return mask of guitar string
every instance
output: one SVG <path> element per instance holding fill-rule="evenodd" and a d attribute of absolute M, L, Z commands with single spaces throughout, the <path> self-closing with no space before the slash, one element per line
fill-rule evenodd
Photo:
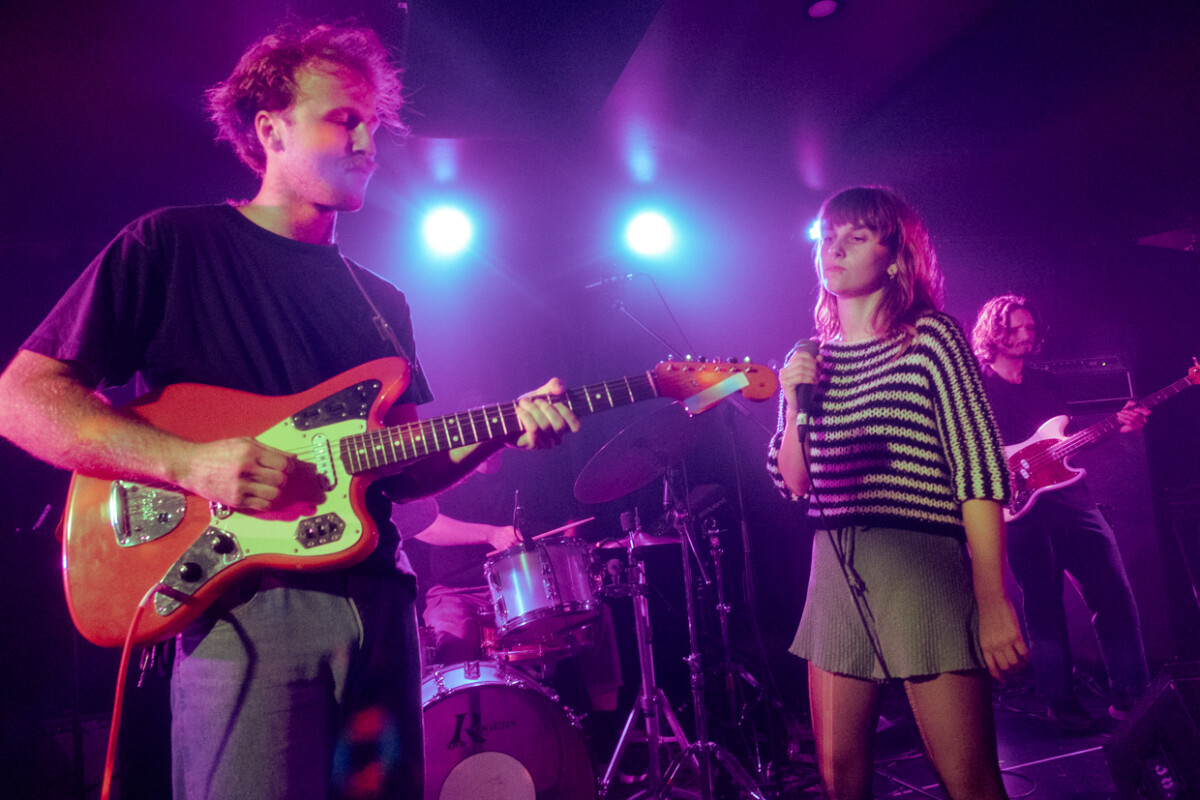
<path fill-rule="evenodd" d="M 462 444 L 447 448 L 438 444 L 424 453 L 416 454 L 421 441 L 429 437 L 424 431 L 429 428 L 436 442 L 439 427 L 448 442 L 452 439 L 448 426 L 452 423 L 461 432 L 464 424 L 473 428 L 477 414 L 483 416 L 489 435 L 475 438 L 470 444 L 510 435 L 507 433 L 497 436 L 491 434 L 491 425 L 485 418 L 495 409 L 503 420 L 515 417 L 519 400 L 483 406 L 429 420 L 419 420 L 394 426 L 387 426 L 349 434 L 338 440 L 339 450 L 345 452 L 346 440 L 358 437 L 365 439 L 381 432 L 393 432 L 385 435 L 394 449 L 398 441 L 402 454 L 412 447 L 415 454 L 391 463 L 395 464 L 415 460 L 445 450 L 468 445 Z M 591 396 L 608 398 L 605 404 L 614 409 L 619 405 L 613 401 L 613 389 L 624 383 L 624 390 L 630 394 L 630 403 L 639 402 L 634 393 L 656 387 L 653 379 L 647 373 L 570 389 L 558 394 L 528 395 L 528 399 L 540 399 L 563 404 L 573 411 L 585 405 L 593 411 Z M 305 447 L 298 449 L 279 448 L 279 452 L 296 457 L 301 463 L 316 464 L 322 459 L 304 457 L 313 447 Z M 377 443 L 369 449 L 377 449 Z"/>
<path fill-rule="evenodd" d="M 339 444 L 356 437 L 366 438 L 381 432 L 393 432 L 389 437 L 393 447 L 397 447 L 397 440 L 410 443 L 399 445 L 402 450 L 418 448 L 419 442 L 414 443 L 414 439 L 423 440 L 429 437 L 424 430 L 429 429 L 436 440 L 439 429 L 444 432 L 446 440 L 450 442 L 449 425 L 459 428 L 473 427 L 477 418 L 483 416 L 482 425 L 488 429 L 488 435 L 476 438 L 471 444 L 511 435 L 507 432 L 499 435 L 491 435 L 492 424 L 487 421 L 488 415 L 498 412 L 502 427 L 516 415 L 519 400 L 482 406 L 432 419 L 420 420 L 348 434 L 338 440 Z M 642 375 L 570 389 L 560 394 L 541 394 L 527 396 L 533 400 L 541 399 L 565 405 L 572 410 L 577 406 L 582 407 L 588 395 L 611 397 L 613 385 L 625 383 L 632 384 L 631 388 L 643 389 L 652 383 L 646 376 Z M 316 463 L 316 459 L 304 459 L 303 455 L 311 451 L 311 447 L 299 449 L 278 449 L 307 463 Z M 435 445 L 434 449 L 403 460 L 411 460 L 433 454 L 447 448 Z M 571 395 L 580 395 L 577 400 Z M 637 402 L 631 395 L 631 402 Z"/>
<path fill-rule="evenodd" d="M 1112 415 L 1077 433 L 1066 437 L 1043 450 L 1030 456 L 1026 459 L 1031 467 L 1038 468 L 1060 462 L 1082 448 L 1103 438 L 1117 422 L 1116 415 Z M 1138 401 L 1138 404 L 1147 408 L 1173 396 L 1193 383 L 1186 377 Z"/>

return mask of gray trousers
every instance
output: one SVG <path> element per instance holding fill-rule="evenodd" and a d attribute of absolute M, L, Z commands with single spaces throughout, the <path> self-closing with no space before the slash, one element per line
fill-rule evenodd
<path fill-rule="evenodd" d="M 403 575 L 351 576 L 343 572 L 308 574 L 267 572 L 256 585 L 227 598 L 179 636 L 171 690 L 174 800 L 326 800 L 344 797 L 421 799 L 423 792 L 423 749 L 419 654 L 412 578 Z"/>

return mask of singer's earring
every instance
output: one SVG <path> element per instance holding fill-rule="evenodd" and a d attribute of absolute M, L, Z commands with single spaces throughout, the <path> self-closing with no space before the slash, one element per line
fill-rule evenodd
<path fill-rule="evenodd" d="M 898 273 L 898 266 L 895 264 L 893 264 L 888 267 L 887 273 L 890 280 L 894 280 Z"/>

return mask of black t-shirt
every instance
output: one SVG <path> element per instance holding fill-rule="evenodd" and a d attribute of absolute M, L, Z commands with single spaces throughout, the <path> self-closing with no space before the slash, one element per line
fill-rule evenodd
<path fill-rule="evenodd" d="M 221 386 L 264 395 L 294 395 L 369 360 L 398 355 L 376 330 L 370 309 L 336 246 L 313 245 L 278 236 L 254 224 L 229 204 L 159 209 L 132 222 L 98 255 L 22 347 L 56 359 L 78 363 L 91 373 L 98 387 L 119 386 L 134 378 L 148 391 L 183 382 Z M 409 309 L 403 294 L 378 276 L 354 265 L 363 286 L 395 332 L 414 369 L 411 382 L 398 403 L 427 403 L 432 397 L 417 358 Z M 368 493 L 368 508 L 380 527 L 381 544 L 370 561 L 394 569 L 395 531 L 389 520 L 390 502 L 374 487 Z"/>
<path fill-rule="evenodd" d="M 502 471 L 497 473 L 475 472 L 465 480 L 437 496 L 438 509 L 449 517 L 469 522 L 493 525 L 512 524 L 515 486 L 506 473 Z M 405 539 L 404 546 L 424 590 L 435 584 L 456 588 L 467 588 L 485 585 L 484 565 L 492 548 L 489 544 L 444 546 L 425 543 L 419 539 Z"/>
<path fill-rule="evenodd" d="M 984 387 L 1004 444 L 1010 446 L 1023 442 L 1035 433 L 1040 426 L 1053 417 L 1068 414 L 1068 408 L 1061 396 L 1057 380 L 1048 371 L 1033 369 L 1023 369 L 1021 384 L 1013 384 L 998 375 L 989 365 L 985 364 L 982 369 Z"/>

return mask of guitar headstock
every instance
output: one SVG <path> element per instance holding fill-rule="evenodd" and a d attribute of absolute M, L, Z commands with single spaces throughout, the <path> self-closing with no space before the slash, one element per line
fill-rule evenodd
<path fill-rule="evenodd" d="M 1188 369 L 1188 373 L 1185 379 L 1190 383 L 1194 385 L 1200 384 L 1200 361 L 1193 357 L 1194 366 Z"/>
<path fill-rule="evenodd" d="M 661 395 L 676 400 L 685 401 L 732 378 L 745 399 L 757 401 L 764 400 L 774 395 L 778 387 L 778 381 L 774 371 L 763 365 L 752 363 L 748 359 L 720 361 L 689 357 L 681 360 L 669 360 L 658 363 L 652 370 L 653 377 Z"/>

